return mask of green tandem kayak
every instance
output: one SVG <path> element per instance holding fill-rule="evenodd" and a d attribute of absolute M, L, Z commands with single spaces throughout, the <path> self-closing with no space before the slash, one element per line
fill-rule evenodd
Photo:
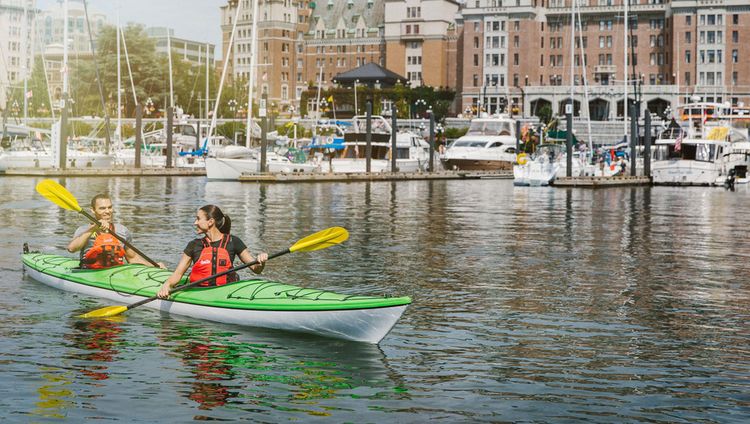
<path fill-rule="evenodd" d="M 242 281 L 219 287 L 189 289 L 175 293 L 169 300 L 156 300 L 143 305 L 171 313 L 215 321 L 241 325 L 303 332 L 350 340 L 377 343 L 385 337 L 411 302 L 410 297 L 381 297 L 343 294 L 317 289 L 305 288 L 263 279 Z M 101 270 L 78 270 L 79 261 L 63 256 L 38 253 L 28 253 L 21 255 L 25 271 L 33 279 L 59 289 L 108 299 L 127 305 L 155 295 L 164 281 L 171 275 L 171 271 L 138 265 L 127 265 Z"/>

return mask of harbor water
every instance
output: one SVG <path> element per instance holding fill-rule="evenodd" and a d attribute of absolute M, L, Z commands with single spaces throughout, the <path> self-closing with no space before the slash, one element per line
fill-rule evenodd
<path fill-rule="evenodd" d="M 127 422 L 186 422 L 194 420 L 239 420 L 262 422 L 674 422 L 741 423 L 750 419 L 750 219 L 750 191 L 714 188 L 628 187 L 597 190 L 514 187 L 511 180 L 266 184 L 205 181 L 203 177 L 59 178 L 83 206 L 99 191 L 112 194 L 118 220 L 130 227 L 136 247 L 173 268 L 194 232 L 193 222 L 197 207 L 214 202 L 233 218 L 233 233 L 243 239 L 252 252 L 284 250 L 299 238 L 329 226 L 344 226 L 351 238 L 342 245 L 315 252 L 290 254 L 269 262 L 264 275 L 284 282 L 352 294 L 409 295 L 415 301 L 379 346 L 292 333 L 219 324 L 138 308 L 111 320 L 83 320 L 76 315 L 111 303 L 54 289 L 25 277 L 19 259 L 24 241 L 33 249 L 62 254 L 75 228 L 87 222 L 81 215 L 59 208 L 35 193 L 35 177 L 4 177 L 0 179 L 0 393 L 0 422 L 50 422 L 96 420 Z"/>

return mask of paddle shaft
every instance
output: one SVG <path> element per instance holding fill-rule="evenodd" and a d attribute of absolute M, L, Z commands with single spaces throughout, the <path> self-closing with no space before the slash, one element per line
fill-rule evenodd
<path fill-rule="evenodd" d="M 172 294 L 198 285 L 211 280 L 258 264 L 260 262 L 256 260 L 251 262 L 240 265 L 230 269 L 205 278 L 196 281 L 176 288 L 169 293 Z M 152 297 L 145 299 L 127 306 L 126 311 L 160 298 L 157 296 L 152 296 Z M 291 252 L 289 248 L 284 250 L 277 252 L 268 256 L 268 260 L 278 257 Z"/>
<path fill-rule="evenodd" d="M 132 250 L 153 265 L 153 266 L 158 267 L 159 265 L 153 260 L 147 256 L 142 252 L 120 236 L 113 231 L 110 231 L 110 234 L 123 243 L 127 247 Z M 86 212 L 85 210 L 81 209 L 79 213 L 80 213 L 86 217 L 94 223 L 100 224 L 98 220 L 93 216 Z"/>

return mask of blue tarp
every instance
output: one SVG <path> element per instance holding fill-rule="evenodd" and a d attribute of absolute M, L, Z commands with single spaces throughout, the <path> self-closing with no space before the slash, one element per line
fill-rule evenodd
<path fill-rule="evenodd" d="M 340 150 L 344 148 L 344 138 L 337 137 L 332 138 L 333 143 L 315 144 L 311 144 L 305 147 L 307 149 L 329 149 Z"/>

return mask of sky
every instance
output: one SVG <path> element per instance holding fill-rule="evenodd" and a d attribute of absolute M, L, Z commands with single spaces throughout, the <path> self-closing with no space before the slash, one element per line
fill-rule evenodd
<path fill-rule="evenodd" d="M 218 59 L 222 56 L 221 51 L 220 7 L 226 4 L 227 0 L 87 0 L 87 6 L 89 14 L 96 12 L 106 14 L 109 23 L 116 24 L 119 4 L 120 21 L 123 25 L 129 22 L 138 23 L 147 26 L 161 26 L 173 28 L 176 37 L 197 41 L 213 43 L 216 47 L 216 55 Z M 37 8 L 43 10 L 53 9 L 58 0 L 37 0 Z"/>

